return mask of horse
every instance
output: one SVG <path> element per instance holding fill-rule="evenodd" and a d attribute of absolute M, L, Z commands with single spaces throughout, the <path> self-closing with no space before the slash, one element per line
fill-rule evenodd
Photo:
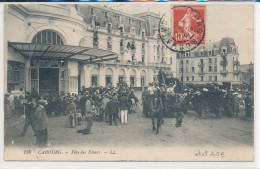
<path fill-rule="evenodd" d="M 161 128 L 161 123 L 163 114 L 162 109 L 163 108 L 162 104 L 162 100 L 160 96 L 159 95 L 155 95 L 150 101 L 150 113 L 152 120 L 152 125 L 153 125 L 152 129 L 153 131 L 156 130 L 156 134 L 160 133 L 159 132 L 160 126 Z M 155 117 L 157 120 L 157 129 L 155 126 Z"/>

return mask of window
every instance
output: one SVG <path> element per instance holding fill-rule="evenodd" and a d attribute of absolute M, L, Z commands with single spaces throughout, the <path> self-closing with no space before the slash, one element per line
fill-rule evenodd
<path fill-rule="evenodd" d="M 170 57 L 170 61 L 171 65 L 173 62 L 172 61 L 172 57 Z"/>
<path fill-rule="evenodd" d="M 135 59 L 135 54 L 132 54 L 132 63 Z"/>
<path fill-rule="evenodd" d="M 217 64 L 217 58 L 215 58 L 215 64 Z"/>
<path fill-rule="evenodd" d="M 90 8 L 90 11 L 91 15 L 94 15 L 94 8 Z"/>
<path fill-rule="evenodd" d="M 186 60 L 186 64 L 189 64 L 189 60 Z"/>
<path fill-rule="evenodd" d="M 217 81 L 217 74 L 215 77 L 215 81 Z"/>
<path fill-rule="evenodd" d="M 98 75 L 94 74 L 92 74 L 91 78 L 91 82 L 92 86 L 97 86 L 98 84 Z"/>
<path fill-rule="evenodd" d="M 186 79 L 186 81 L 189 81 L 189 76 L 187 76 Z"/>
<path fill-rule="evenodd" d="M 214 66 L 214 72 L 217 72 L 217 66 Z"/>
<path fill-rule="evenodd" d="M 202 50 L 200 53 L 200 56 L 203 56 L 204 54 L 204 52 Z"/>
<path fill-rule="evenodd" d="M 111 33 L 112 27 L 112 26 L 109 22 L 107 29 L 108 33 Z"/>
<path fill-rule="evenodd" d="M 208 51 L 210 56 L 211 54 L 212 56 L 212 51 Z"/>
<path fill-rule="evenodd" d="M 144 55 L 145 51 L 145 43 L 142 43 L 142 52 Z"/>
<path fill-rule="evenodd" d="M 112 85 L 112 76 L 110 75 L 106 75 L 105 80 L 106 82 L 106 86 L 110 85 L 111 83 Z"/>
<path fill-rule="evenodd" d="M 161 63 L 164 63 L 164 57 L 162 57 Z"/>
<path fill-rule="evenodd" d="M 25 64 L 23 63 L 12 61 L 8 61 L 7 81 L 7 85 L 8 91 L 18 90 L 23 91 L 25 86 L 24 81 L 25 74 L 24 76 L 25 68 Z M 34 78 L 37 79 L 38 74 L 36 72 Z"/>
<path fill-rule="evenodd" d="M 130 84 L 134 86 L 135 84 L 135 77 L 134 76 L 130 76 Z"/>
<path fill-rule="evenodd" d="M 192 81 L 194 81 L 194 76 L 192 76 Z"/>
<path fill-rule="evenodd" d="M 121 25 L 119 29 L 121 34 L 122 32 L 123 34 L 124 30 L 123 25 L 122 27 Z"/>
<path fill-rule="evenodd" d="M 212 55 L 214 56 L 215 55 L 215 51 L 213 49 L 212 51 Z"/>
<path fill-rule="evenodd" d="M 144 63 L 144 60 L 145 56 L 143 54 L 142 56 L 142 63 Z"/>
<path fill-rule="evenodd" d="M 212 63 L 212 59 L 210 57 L 209 59 L 209 63 L 211 64 Z"/>
<path fill-rule="evenodd" d="M 191 71 L 194 73 L 195 72 L 195 68 L 193 67 L 191 67 Z"/>
<path fill-rule="evenodd" d="M 212 81 L 212 76 L 209 76 L 209 81 Z"/>
<path fill-rule="evenodd" d="M 121 22 L 121 16 L 119 16 L 117 17 L 119 22 Z"/>
<path fill-rule="evenodd" d="M 93 47 L 98 47 L 98 33 L 95 31 L 93 35 Z"/>
<path fill-rule="evenodd" d="M 146 37 L 145 36 L 144 31 L 142 31 L 142 38 Z"/>
<path fill-rule="evenodd" d="M 188 67 L 186 67 L 186 73 L 188 73 Z"/>
<path fill-rule="evenodd" d="M 107 12 L 104 12 L 104 16 L 107 18 L 108 17 Z"/>
<path fill-rule="evenodd" d="M 141 76 L 141 86 L 145 86 L 145 76 Z"/>
<path fill-rule="evenodd" d="M 201 76 L 201 81 L 203 81 L 204 80 L 204 76 Z"/>
<path fill-rule="evenodd" d="M 180 68 L 180 72 L 182 73 L 183 72 L 183 68 Z"/>
<path fill-rule="evenodd" d="M 35 36 L 32 41 L 32 43 L 37 44 L 53 44 L 62 45 L 64 44 L 62 39 L 61 38 L 56 32 L 49 30 L 43 30 L 45 31 L 38 32 Z"/>
<path fill-rule="evenodd" d="M 180 60 L 180 65 L 183 65 L 183 60 Z"/>
<path fill-rule="evenodd" d="M 108 37 L 107 42 L 107 48 L 108 50 L 112 50 L 112 38 L 110 37 Z"/>
<path fill-rule="evenodd" d="M 209 72 L 212 72 L 212 66 L 209 66 Z"/>
<path fill-rule="evenodd" d="M 124 52 L 124 39 L 121 39 L 120 42 L 120 51 L 123 52 Z"/>
<path fill-rule="evenodd" d="M 189 53 L 188 52 L 184 54 L 186 55 L 184 56 L 189 57 Z"/>
<path fill-rule="evenodd" d="M 127 20 L 129 21 L 129 25 L 130 23 L 131 25 L 132 19 Z"/>

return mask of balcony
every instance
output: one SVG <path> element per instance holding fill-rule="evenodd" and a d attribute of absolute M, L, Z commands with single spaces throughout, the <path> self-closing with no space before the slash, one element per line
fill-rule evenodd
<path fill-rule="evenodd" d="M 205 63 L 204 62 L 200 62 L 199 61 L 198 66 L 200 66 L 204 67 L 205 65 Z"/>
<path fill-rule="evenodd" d="M 204 71 L 198 71 L 199 76 L 200 75 L 202 75 L 206 72 Z"/>
<path fill-rule="evenodd" d="M 221 69 L 220 74 L 225 75 L 229 72 L 226 70 L 222 70 Z"/>

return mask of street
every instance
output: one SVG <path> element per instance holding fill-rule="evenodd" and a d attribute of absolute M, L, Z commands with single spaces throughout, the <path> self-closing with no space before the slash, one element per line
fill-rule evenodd
<path fill-rule="evenodd" d="M 235 146 L 252 147 L 254 143 L 253 140 L 254 136 L 253 129 L 253 119 L 247 120 L 247 121 L 237 117 L 230 118 L 228 117 L 223 117 L 220 119 L 216 119 L 214 114 L 206 114 L 203 119 L 199 119 L 195 112 L 189 111 L 184 116 L 182 127 L 175 128 L 175 118 L 165 118 L 159 134 L 157 136 L 152 129 L 152 124 L 150 118 L 143 117 L 140 107 L 137 113 L 129 114 L 128 125 L 122 125 L 118 122 L 118 126 L 110 126 L 105 122 L 94 122 L 92 129 L 92 133 L 84 136 L 76 131 L 86 127 L 86 121 L 82 121 L 80 126 L 76 126 L 75 128 L 65 128 L 66 116 L 53 117 L 49 117 L 48 128 L 50 146 L 60 146 L 62 147 L 78 145 L 83 146 L 95 146 L 99 147 L 106 146 L 130 146 L 128 147 L 140 146 L 151 147 L 155 145 L 166 146 L 212 146 L 216 147 L 227 146 Z M 5 146 L 20 146 L 25 147 L 35 145 L 36 137 L 33 136 L 33 132 L 30 126 L 25 137 L 18 137 L 21 133 L 24 123 L 24 119 L 16 117 L 18 118 L 6 119 L 5 122 Z"/>

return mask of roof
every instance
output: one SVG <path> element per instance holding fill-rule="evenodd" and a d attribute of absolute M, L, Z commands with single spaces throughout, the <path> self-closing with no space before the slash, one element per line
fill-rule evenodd
<path fill-rule="evenodd" d="M 247 72 L 250 68 L 250 67 L 254 68 L 254 64 L 243 64 L 245 65 L 240 65 L 239 67 L 242 73 L 243 72 Z"/>
<path fill-rule="evenodd" d="M 118 54 L 113 52 L 96 48 L 84 47 L 79 46 L 63 45 L 41 44 L 28 43 L 14 42 L 8 42 L 8 45 L 12 47 L 12 48 L 23 56 L 27 58 L 33 59 L 50 60 L 69 60 L 82 61 L 88 63 L 92 62 L 93 63 L 102 62 L 104 61 L 115 60 L 118 58 Z"/>

